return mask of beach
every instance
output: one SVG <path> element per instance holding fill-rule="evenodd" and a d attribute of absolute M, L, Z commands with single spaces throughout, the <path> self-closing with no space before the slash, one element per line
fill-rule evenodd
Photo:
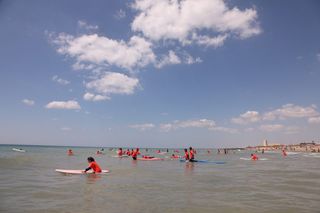
<path fill-rule="evenodd" d="M 283 157 L 280 152 L 265 153 L 258 155 L 268 160 L 261 161 L 239 160 L 250 156 L 250 151 L 239 151 L 231 152 L 227 155 L 222 154 L 218 155 L 213 148 L 209 155 L 206 150 L 198 150 L 197 159 L 225 161 L 227 163 L 220 165 L 215 164 L 185 163 L 167 158 L 174 150 L 169 150 L 170 154 L 160 155 L 155 154 L 156 149 L 149 149 L 148 154 L 165 158 L 165 160 L 152 162 L 134 161 L 130 158 L 114 158 L 115 152 L 107 149 L 103 155 L 95 155 L 98 148 L 72 147 L 75 156 L 66 155 L 67 147 L 27 146 L 16 146 L 0 145 L 0 151 L 0 197 L 0 212 L 127 212 L 232 212 L 244 212 L 248 213 L 261 212 L 319 212 L 320 171 L 319 166 L 320 156 L 314 153 L 300 153 Z M 106 175 L 65 175 L 55 172 L 55 169 L 83 169 L 87 167 L 86 157 L 93 156 L 103 169 L 110 169 L 110 173 Z M 25 153 L 11 151 L 13 147 L 25 149 Z M 144 148 L 141 153 L 145 153 Z"/>

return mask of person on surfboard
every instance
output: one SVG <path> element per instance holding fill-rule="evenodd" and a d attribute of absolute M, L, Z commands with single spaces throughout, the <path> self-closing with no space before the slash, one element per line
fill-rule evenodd
<path fill-rule="evenodd" d="M 251 154 L 251 160 L 255 160 L 253 161 L 258 160 L 258 156 L 255 154 Z"/>
<path fill-rule="evenodd" d="M 287 154 L 285 150 L 283 148 L 282 152 L 282 154 L 285 158 L 287 155 Z"/>
<path fill-rule="evenodd" d="M 95 172 L 93 173 L 101 173 L 102 171 L 100 167 L 95 161 L 93 157 L 89 157 L 87 158 L 89 165 L 90 166 L 83 171 L 85 173 L 91 169 Z"/>

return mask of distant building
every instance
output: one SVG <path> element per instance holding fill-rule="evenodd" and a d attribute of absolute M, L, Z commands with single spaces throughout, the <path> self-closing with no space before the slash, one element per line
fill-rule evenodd
<path fill-rule="evenodd" d="M 263 142 L 263 146 L 268 146 L 268 144 L 267 140 L 264 140 Z"/>

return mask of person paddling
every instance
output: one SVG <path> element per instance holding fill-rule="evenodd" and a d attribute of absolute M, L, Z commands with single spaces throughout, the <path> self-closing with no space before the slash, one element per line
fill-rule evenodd
<path fill-rule="evenodd" d="M 282 154 L 285 158 L 287 155 L 287 154 L 285 150 L 283 148 L 282 152 Z"/>
<path fill-rule="evenodd" d="M 85 173 L 90 170 L 92 169 L 94 173 L 101 173 L 102 171 L 100 167 L 95 161 L 93 157 L 89 157 L 87 158 L 89 165 L 90 166 L 83 171 Z"/>
<path fill-rule="evenodd" d="M 251 154 L 251 160 L 255 160 L 254 161 L 258 160 L 258 156 L 255 154 Z"/>

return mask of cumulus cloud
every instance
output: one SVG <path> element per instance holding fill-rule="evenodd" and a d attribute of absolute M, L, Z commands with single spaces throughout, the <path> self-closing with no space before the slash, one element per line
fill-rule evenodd
<path fill-rule="evenodd" d="M 156 65 L 157 68 L 162 68 L 164 66 L 168 65 L 179 64 L 181 63 L 181 59 L 178 57 L 174 51 L 170 50 L 168 53 L 168 55 L 163 56 L 163 58 L 161 60 L 160 59 Z"/>
<path fill-rule="evenodd" d="M 23 103 L 28 106 L 32 106 L 35 105 L 35 101 L 28 99 L 23 99 L 22 102 Z"/>
<path fill-rule="evenodd" d="M 87 92 L 86 92 L 83 97 L 84 100 L 89 101 L 98 101 L 109 100 L 110 98 L 110 97 L 102 95 L 96 94 L 98 95 L 94 94 L 91 93 Z"/>
<path fill-rule="evenodd" d="M 67 85 L 71 82 L 70 81 L 60 78 L 56 75 L 52 77 L 52 79 L 53 81 L 58 83 L 62 85 Z"/>
<path fill-rule="evenodd" d="M 117 11 L 114 17 L 119 20 L 125 18 L 126 16 L 126 12 L 123 10 L 121 9 Z"/>
<path fill-rule="evenodd" d="M 162 124 L 160 125 L 160 129 L 163 131 L 169 131 L 184 128 L 209 128 L 207 129 L 212 128 L 216 126 L 215 121 L 206 119 L 201 119 L 197 120 L 193 120 L 179 121 L 175 121 L 172 123 Z"/>
<path fill-rule="evenodd" d="M 257 122 L 261 120 L 261 116 L 260 116 L 259 112 L 255 111 L 247 111 L 247 112 L 242 114 L 238 117 L 236 118 L 232 118 L 231 121 L 232 123 L 239 124 L 246 124 L 253 123 Z"/>
<path fill-rule="evenodd" d="M 138 129 L 140 131 L 144 131 L 152 129 L 156 126 L 155 125 L 151 123 L 147 123 L 143 124 L 138 124 L 130 125 L 129 127 L 134 129 Z"/>
<path fill-rule="evenodd" d="M 237 124 L 248 124 L 263 121 L 284 120 L 290 118 L 308 118 L 318 116 L 319 114 L 315 105 L 313 105 L 305 107 L 297 105 L 291 104 L 287 104 L 285 105 L 284 105 L 280 108 L 267 112 L 260 114 L 259 112 L 255 111 L 246 111 L 248 112 L 242 114 L 238 117 L 234 118 L 231 119 L 231 122 Z"/>
<path fill-rule="evenodd" d="M 78 26 L 81 30 L 82 29 L 89 31 L 95 31 L 99 29 L 100 28 L 96 25 L 91 25 L 87 23 L 87 22 L 83 20 L 79 20 L 78 22 Z"/>
<path fill-rule="evenodd" d="M 119 41 L 95 34 L 82 35 L 77 37 L 63 33 L 60 33 L 57 37 L 51 36 L 51 42 L 57 45 L 57 52 L 59 53 L 75 59 L 76 61 L 74 66 L 78 68 L 84 67 L 85 65 L 89 66 L 93 64 L 96 65 L 106 65 L 104 66 L 112 65 L 131 70 L 135 68 L 143 67 L 151 63 L 155 62 L 156 57 L 152 49 L 152 43 L 146 40 L 145 38 L 137 36 L 132 36 L 128 42 L 121 40 Z"/>
<path fill-rule="evenodd" d="M 61 127 L 61 130 L 64 131 L 70 131 L 73 130 L 69 127 Z"/>
<path fill-rule="evenodd" d="M 261 125 L 259 129 L 262 131 L 267 132 L 277 132 L 285 129 L 285 126 L 280 124 L 270 124 L 268 125 Z"/>
<path fill-rule="evenodd" d="M 292 104 L 285 104 L 287 105 L 283 105 L 281 108 L 265 113 L 263 119 L 266 120 L 284 119 L 289 118 L 306 118 L 315 116 L 319 115 L 319 112 L 317 112 L 315 104 L 307 107 L 304 107 Z"/>
<path fill-rule="evenodd" d="M 124 74 L 111 72 L 106 72 L 101 78 L 94 80 L 91 81 L 85 84 L 85 85 L 88 90 L 92 90 L 96 92 L 97 93 L 107 96 L 111 94 L 123 94 L 128 95 L 133 94 L 135 90 L 139 85 L 139 80 L 136 78 L 130 77 Z"/>
<path fill-rule="evenodd" d="M 308 122 L 311 124 L 320 124 L 320 117 L 312 117 L 308 119 Z"/>
<path fill-rule="evenodd" d="M 237 129 L 224 127 L 222 127 L 218 126 L 216 127 L 212 127 L 208 129 L 214 131 L 229 133 L 232 134 L 234 134 L 239 132 Z"/>
<path fill-rule="evenodd" d="M 77 109 L 75 110 L 81 109 L 81 108 L 78 102 L 76 101 L 71 100 L 69 101 L 53 101 L 49 103 L 45 106 L 48 109 Z"/>
<path fill-rule="evenodd" d="M 184 44 L 196 43 L 207 46 L 221 46 L 227 37 L 235 36 L 243 39 L 251 37 L 261 33 L 261 29 L 257 20 L 258 16 L 256 10 L 252 8 L 241 10 L 237 7 L 231 8 L 222 0 L 186 0 L 182 1 L 174 0 L 137 0 L 132 4 L 132 8 L 136 10 L 137 14 L 134 19 L 131 26 L 132 30 L 136 32 L 142 32 L 144 36 L 156 41 L 163 40 L 176 40 Z M 203 31 L 207 31 L 206 35 Z"/>

